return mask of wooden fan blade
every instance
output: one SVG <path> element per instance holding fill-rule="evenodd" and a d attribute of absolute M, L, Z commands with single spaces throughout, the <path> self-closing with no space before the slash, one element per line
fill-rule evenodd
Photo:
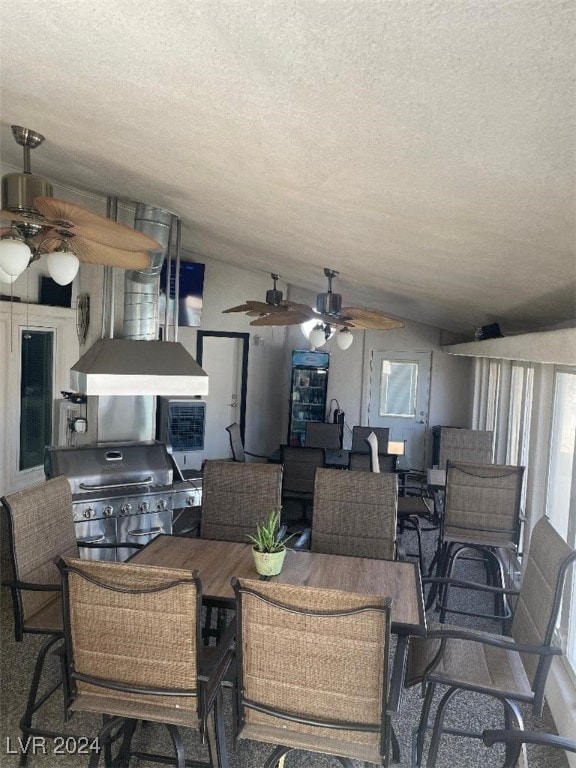
<path fill-rule="evenodd" d="M 223 310 L 223 313 L 244 312 L 248 312 L 250 311 L 250 307 L 246 304 L 242 304 L 234 307 Z"/>
<path fill-rule="evenodd" d="M 266 302 L 247 300 L 246 304 L 251 311 L 255 311 L 261 313 L 268 313 L 266 314 L 281 312 L 284 308 L 282 304 L 278 305 L 274 304 L 270 304 Z"/>
<path fill-rule="evenodd" d="M 306 321 L 307 317 L 299 313 L 291 311 L 280 313 L 275 313 L 259 317 L 250 323 L 251 326 L 284 326 L 300 324 Z"/>
<path fill-rule="evenodd" d="M 127 269 L 145 269 L 150 266 L 151 260 L 149 254 L 145 252 L 127 251 L 110 247 L 104 244 L 94 242 L 80 236 L 76 236 L 70 239 L 70 247 L 82 263 L 88 263 Z"/>
<path fill-rule="evenodd" d="M 376 310 L 365 309 L 356 307 L 346 307 L 341 310 L 343 317 L 350 320 L 353 327 L 375 330 L 386 330 L 404 327 L 404 323 L 399 320 L 387 316 Z"/>
<path fill-rule="evenodd" d="M 314 319 L 321 323 L 325 323 L 339 327 L 346 327 L 350 325 L 346 318 L 334 315 L 319 313 L 308 305 L 288 301 L 284 303 L 290 306 L 295 311 L 305 315 L 307 320 Z"/>
<path fill-rule="evenodd" d="M 229 307 L 228 309 L 224 309 L 222 310 L 222 314 L 226 314 L 226 312 L 250 312 L 250 307 L 246 304 L 238 304 L 238 306 L 236 307 Z"/>
<path fill-rule="evenodd" d="M 85 209 L 70 202 L 50 197 L 39 197 L 34 199 L 34 206 L 47 219 L 46 223 L 71 232 L 93 242 L 124 251 L 131 251 L 162 250 L 160 244 L 146 235 L 129 227 Z"/>

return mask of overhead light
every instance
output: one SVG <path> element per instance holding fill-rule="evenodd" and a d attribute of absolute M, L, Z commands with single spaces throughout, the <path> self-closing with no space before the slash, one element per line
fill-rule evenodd
<path fill-rule="evenodd" d="M 317 324 L 310 332 L 308 337 L 310 342 L 313 347 L 318 348 L 324 345 L 327 341 L 324 327 L 322 324 Z"/>
<path fill-rule="evenodd" d="M 336 343 L 339 349 L 343 350 L 347 350 L 351 345 L 353 341 L 353 335 L 346 326 L 339 331 L 336 336 Z"/>
<path fill-rule="evenodd" d="M 155 252 L 161 247 L 151 237 L 67 201 L 54 198 L 51 184 L 45 179 L 30 172 L 30 152 L 45 140 L 41 134 L 21 126 L 11 126 L 16 142 L 24 148 L 24 173 L 3 175 L 1 182 L 3 208 L 0 212 L 1 223 L 10 222 L 10 230 L 0 244 L 0 268 L 11 277 L 21 274 L 29 263 L 58 248 L 49 259 L 52 265 L 49 269 L 51 276 L 61 284 L 71 283 L 77 273 L 79 261 L 133 270 L 149 268 L 151 263 L 150 250 Z"/>
<path fill-rule="evenodd" d="M 61 285 L 66 285 L 72 283 L 78 271 L 80 262 L 77 257 L 71 250 L 67 241 L 63 240 L 61 244 L 57 250 L 50 252 L 47 256 L 47 265 L 48 271 L 53 280 Z"/>
<path fill-rule="evenodd" d="M 18 232 L 15 227 L 11 227 L 10 232 L 0 240 L 0 269 L 9 276 L 15 278 L 23 272 L 30 262 L 32 255 L 30 248 L 24 241 Z"/>
<path fill-rule="evenodd" d="M 17 276 L 7 274 L 4 270 L 0 269 L 0 283 L 10 284 L 14 282 L 17 278 Z"/>

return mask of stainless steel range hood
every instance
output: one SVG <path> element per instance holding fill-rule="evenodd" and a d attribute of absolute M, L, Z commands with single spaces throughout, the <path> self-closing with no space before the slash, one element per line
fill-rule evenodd
<path fill-rule="evenodd" d="M 88 350 L 72 368 L 70 374 L 71 389 L 87 395 L 112 396 L 154 395 L 173 396 L 204 396 L 208 394 L 208 376 L 179 342 L 173 342 L 153 340 L 100 339 Z"/>
<path fill-rule="evenodd" d="M 123 338 L 103 338 L 95 342 L 70 370 L 70 383 L 73 390 L 89 396 L 109 397 L 124 396 L 174 396 L 189 397 L 208 395 L 208 376 L 179 341 L 158 341 L 159 314 L 158 310 L 160 271 L 170 246 L 170 235 L 173 219 L 171 213 L 150 205 L 138 203 L 135 214 L 135 229 L 151 236 L 160 246 L 158 251 L 150 252 L 151 262 L 149 268 L 125 273 Z M 99 421 L 105 422 L 107 417 L 99 415 Z M 103 300 L 103 318 L 105 309 Z"/>

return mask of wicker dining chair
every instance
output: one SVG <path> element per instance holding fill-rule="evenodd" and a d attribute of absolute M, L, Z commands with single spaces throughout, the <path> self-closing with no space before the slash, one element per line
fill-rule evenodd
<path fill-rule="evenodd" d="M 304 443 L 305 447 L 332 449 L 342 449 L 342 425 L 337 423 L 313 422 L 306 422 L 305 429 L 305 439 Z"/>
<path fill-rule="evenodd" d="M 350 452 L 348 470 L 357 471 L 371 472 L 374 465 L 372 457 L 369 453 L 362 453 Z M 377 454 L 379 471 L 385 473 L 391 473 L 395 470 L 397 462 L 397 456 L 390 454 Z"/>
<path fill-rule="evenodd" d="M 302 511 L 299 523 L 305 525 L 310 523 L 307 513 L 313 502 L 314 492 L 314 480 L 316 469 L 325 465 L 325 449 L 299 446 L 281 446 L 281 453 L 282 464 L 284 468 L 282 491 L 282 501 L 292 501 L 298 503 L 301 507 Z"/>
<path fill-rule="evenodd" d="M 39 689 L 45 663 L 49 653 L 63 637 L 61 586 L 60 574 L 54 563 L 56 558 L 62 556 L 78 557 L 79 553 L 73 519 L 71 487 L 65 476 L 57 476 L 28 488 L 2 497 L 1 502 L 6 514 L 12 578 L 2 583 L 11 589 L 15 632 L 15 640 L 20 643 L 26 634 L 46 635 L 46 639 L 39 651 L 35 664 L 28 695 L 26 709 L 20 721 L 24 742 L 29 735 L 53 737 L 61 734 L 35 727 L 32 722 L 35 714 L 66 679 L 59 679 L 40 696 Z M 83 542 L 83 548 L 106 549 L 126 547 L 140 549 L 143 545 L 128 543 L 103 544 Z M 21 766 L 26 764 L 29 751 L 22 751 Z"/>
<path fill-rule="evenodd" d="M 229 437 L 233 460 L 239 462 L 246 462 L 246 455 L 260 459 L 266 459 L 269 457 L 247 451 L 244 447 L 239 424 L 235 422 L 226 427 Z"/>
<path fill-rule="evenodd" d="M 438 574 L 445 577 L 451 577 L 459 558 L 470 552 L 479 552 L 486 561 L 487 570 L 493 584 L 504 586 L 505 565 L 502 559 L 501 550 L 505 549 L 517 554 L 521 528 L 521 499 L 524 470 L 522 466 L 462 463 L 453 463 L 449 461 L 447 467 L 445 500 L 440 537 L 440 551 Z M 444 621 L 446 612 L 467 613 L 449 606 L 449 586 L 440 588 L 438 606 L 441 610 L 440 621 Z M 511 614 L 505 600 L 497 599 L 496 603 L 494 615 L 506 621 Z"/>
<path fill-rule="evenodd" d="M 61 556 L 79 556 L 72 515 L 72 497 L 70 485 L 64 476 L 60 476 L 1 498 L 7 517 L 7 529 L 13 578 L 3 583 L 11 589 L 14 620 L 15 640 L 20 643 L 26 634 L 46 635 L 46 639 L 38 652 L 27 699 L 26 709 L 20 721 L 24 741 L 30 736 L 52 736 L 56 734 L 32 726 L 33 716 L 62 683 L 61 679 L 54 683 L 44 695 L 37 696 L 47 655 L 63 637 L 62 609 L 60 575 L 54 563 L 55 558 Z M 28 753 L 23 751 L 21 764 L 25 765 Z"/>
<path fill-rule="evenodd" d="M 316 472 L 314 490 L 314 502 L 311 537 L 311 551 L 323 553 L 392 560 L 396 557 L 397 505 L 397 475 L 366 472 L 344 472 L 340 470 L 318 468 Z"/>
<path fill-rule="evenodd" d="M 482 738 L 487 747 L 500 743 L 506 745 L 506 760 L 501 768 L 529 768 L 525 745 L 537 745 L 547 749 L 562 750 L 576 754 L 576 740 L 545 732 L 518 730 L 505 730 L 483 730 Z"/>
<path fill-rule="evenodd" d="M 406 486 L 405 477 L 402 477 L 402 493 L 398 495 L 397 506 L 397 522 L 400 533 L 404 531 L 406 527 L 415 531 L 417 539 L 417 549 L 416 553 L 403 552 L 405 556 L 415 556 L 418 560 L 421 573 L 424 573 L 424 565 L 421 535 L 423 531 L 434 530 L 430 526 L 422 528 L 420 520 L 426 518 L 430 523 L 432 515 L 433 508 L 428 499 L 424 498 L 422 493 L 418 496 L 406 495 Z M 350 454 L 349 469 L 369 471 L 376 473 L 394 473 L 397 468 L 397 456 L 392 454 L 379 454 L 378 438 L 372 430 L 365 439 L 369 449 L 369 454 L 355 453 Z"/>
<path fill-rule="evenodd" d="M 265 768 L 281 765 L 285 755 L 294 748 L 337 757 L 344 766 L 351 768 L 353 759 L 384 766 L 388 765 L 391 725 L 387 708 L 390 642 L 390 599 L 316 588 L 233 578 L 237 609 L 237 679 L 235 687 L 235 737 L 276 745 L 264 764 Z"/>
<path fill-rule="evenodd" d="M 206 460 L 203 466 L 201 525 L 200 536 L 206 538 L 248 543 L 247 534 L 253 534 L 257 523 L 266 520 L 272 508 L 281 508 L 282 466 L 278 464 L 266 463 L 246 463 L 215 460 Z"/>
<path fill-rule="evenodd" d="M 443 725 L 448 706 L 460 692 L 468 690 L 500 700 L 504 708 L 504 725 L 506 729 L 523 727 L 519 703 L 530 704 L 536 717 L 542 714 L 546 679 L 554 655 L 561 655 L 561 649 L 551 646 L 568 568 L 576 559 L 576 554 L 554 529 L 547 518 L 542 517 L 533 529 L 520 592 L 464 581 L 454 581 L 459 588 L 487 592 L 505 591 L 517 598 L 509 637 L 476 630 L 442 624 L 431 626 L 425 639 L 411 638 L 405 680 L 406 686 L 422 683 L 425 695 L 416 736 L 416 765 L 421 765 L 424 740 L 435 690 L 438 685 L 446 686 L 447 690 L 440 701 L 432 730 L 432 737 L 428 753 L 427 768 L 434 768 L 442 734 L 479 736 L 466 730 L 444 729 Z"/>
<path fill-rule="evenodd" d="M 351 451 L 357 453 L 370 453 L 369 447 L 366 441 L 370 433 L 374 433 L 378 442 L 378 454 L 385 454 L 388 452 L 389 432 L 389 428 L 362 426 L 353 426 L 352 431 L 352 436 Z"/>
<path fill-rule="evenodd" d="M 493 463 L 493 431 L 463 429 L 447 427 L 442 427 L 440 433 L 440 440 L 438 466 L 441 470 L 446 469 L 447 461 L 482 464 Z"/>
<path fill-rule="evenodd" d="M 203 480 L 200 537 L 204 538 L 249 543 L 248 535 L 255 532 L 257 523 L 264 522 L 273 508 L 280 508 L 282 501 L 281 495 L 283 468 L 281 464 L 263 463 L 247 463 L 216 460 L 206 460 L 203 465 Z M 204 640 L 207 644 L 212 636 L 218 640 L 224 631 L 227 618 L 226 604 L 216 600 L 206 601 L 206 609 L 204 627 Z M 213 627 L 214 610 L 217 616 Z"/>
<path fill-rule="evenodd" d="M 210 762 L 195 764 L 227 767 L 221 707 L 221 682 L 232 661 L 233 626 L 217 648 L 204 648 L 200 642 L 201 586 L 197 572 L 127 563 L 116 563 L 65 558 L 58 563 L 62 576 L 67 673 L 70 684 L 66 712 L 88 712 L 104 715 L 104 723 L 97 737 L 108 764 L 112 763 L 112 742 L 122 738 L 114 764 L 128 765 L 131 756 L 159 762 L 171 762 L 167 756 L 131 750 L 132 738 L 139 721 L 165 724 L 172 740 L 178 768 L 186 766 L 180 727 L 195 728 L 208 743 Z M 97 766 L 101 752 L 93 752 L 89 768 Z"/>

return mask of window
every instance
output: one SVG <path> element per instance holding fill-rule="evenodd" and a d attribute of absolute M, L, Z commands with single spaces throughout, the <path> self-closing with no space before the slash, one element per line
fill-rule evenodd
<path fill-rule="evenodd" d="M 572 547 L 576 546 L 576 473 L 575 469 L 576 411 L 576 372 L 558 369 L 555 374 L 554 391 L 554 402 L 546 508 L 547 514 L 554 526 Z M 576 673 L 576 608 L 572 606 L 573 601 L 572 597 L 576 594 L 576 574 L 573 573 L 572 578 L 565 591 L 562 611 L 559 624 L 559 629 L 566 657 L 572 668 Z"/>
<path fill-rule="evenodd" d="M 37 331 L 26 329 L 21 333 L 21 375 L 20 398 L 20 438 L 19 471 L 43 465 L 44 460 L 44 447 L 52 442 L 53 358 L 53 331 Z"/>
<path fill-rule="evenodd" d="M 381 386 L 379 402 L 379 417 L 397 417 L 416 418 L 416 397 L 418 381 L 418 361 L 399 362 L 383 359 L 380 376 Z"/>

